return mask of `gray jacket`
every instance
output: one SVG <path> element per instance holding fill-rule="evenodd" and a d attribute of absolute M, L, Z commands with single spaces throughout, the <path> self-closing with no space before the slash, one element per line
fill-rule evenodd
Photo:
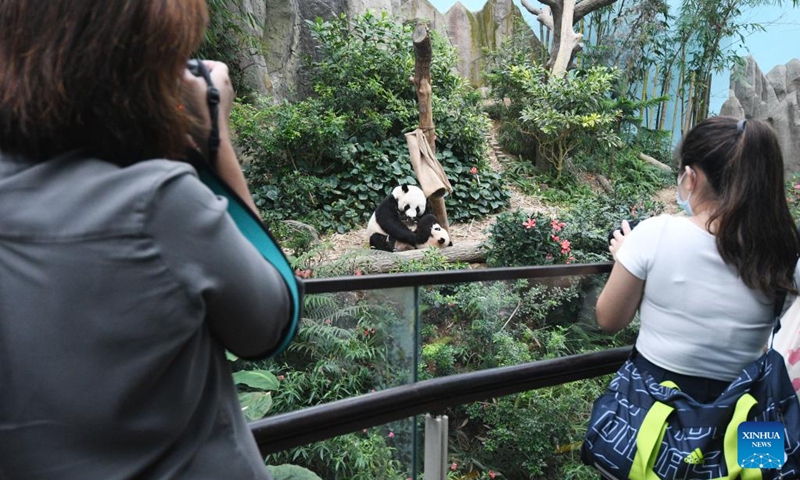
<path fill-rule="evenodd" d="M 216 197 L 197 180 L 192 166 L 167 160 L 145 161 L 123 169 L 105 161 L 81 158 L 73 154 L 38 164 L 0 155 L 0 479 L 85 480 L 140 479 L 268 479 L 267 472 L 244 420 L 222 347 L 248 357 L 273 349 L 289 318 L 290 298 L 281 277 L 240 234 L 226 212 L 226 201 Z"/>

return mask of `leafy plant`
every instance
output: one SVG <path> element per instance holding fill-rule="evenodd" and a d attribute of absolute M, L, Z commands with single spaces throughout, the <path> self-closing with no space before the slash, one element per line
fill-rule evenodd
<path fill-rule="evenodd" d="M 557 179 L 562 174 L 565 160 L 576 146 L 587 142 L 608 147 L 619 146 L 621 142 L 614 129 L 621 113 L 607 97 L 618 74 L 616 70 L 600 67 L 595 67 L 582 71 L 573 71 L 561 78 L 548 78 L 546 70 L 541 66 L 528 63 L 518 64 L 501 64 L 486 75 L 496 101 L 503 102 L 507 98 L 515 106 L 509 113 L 520 115 L 513 121 L 518 121 L 523 134 L 534 138 L 538 145 L 538 153 L 554 169 Z"/>
<path fill-rule="evenodd" d="M 562 264 L 569 263 L 574 260 L 571 243 L 565 235 L 566 223 L 556 218 L 551 218 L 539 213 L 526 213 L 518 210 L 500 214 L 492 226 L 486 243 L 487 247 L 487 263 L 492 266 L 512 266 Z"/>

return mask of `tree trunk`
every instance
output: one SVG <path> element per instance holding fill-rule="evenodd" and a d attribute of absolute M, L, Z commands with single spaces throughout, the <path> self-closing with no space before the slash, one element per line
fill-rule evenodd
<path fill-rule="evenodd" d="M 554 21 L 554 26 L 558 23 L 560 23 L 559 47 L 551 72 L 553 77 L 563 77 L 566 73 L 575 50 L 577 49 L 582 38 L 582 34 L 576 34 L 573 29 L 573 24 L 575 5 L 575 0 L 563 0 L 563 10 L 560 16 L 560 22 Z"/>
<path fill-rule="evenodd" d="M 521 0 L 522 6 L 532 14 L 536 16 L 541 25 L 545 26 L 548 32 L 552 31 L 553 37 L 550 50 L 549 59 L 546 64 L 547 68 L 552 70 L 561 49 L 561 45 L 564 40 L 563 35 L 562 21 L 565 17 L 567 3 L 571 3 L 569 17 L 566 23 L 571 33 L 567 38 L 577 35 L 572 30 L 572 26 L 582 20 L 585 16 L 594 11 L 615 2 L 617 0 L 584 0 L 576 4 L 575 0 L 539 0 L 549 8 L 541 9 L 535 7 L 527 0 Z M 581 35 L 576 41 L 570 40 L 571 44 L 566 46 L 564 55 L 569 54 L 565 64 L 568 69 L 574 55 L 580 48 Z"/>
<path fill-rule="evenodd" d="M 436 136 L 432 112 L 432 93 L 430 69 L 432 54 L 431 42 L 427 26 L 423 23 L 418 23 L 413 33 L 413 39 L 415 54 L 415 74 L 413 80 L 417 94 L 419 113 L 419 127 L 424 133 L 432 153 L 436 152 L 435 144 Z M 449 232 L 449 224 L 443 196 L 431 196 L 429 200 L 433 213 L 442 227 Z"/>
<path fill-rule="evenodd" d="M 365 273 L 386 273 L 403 265 L 403 264 L 413 260 L 421 260 L 424 256 L 426 250 L 421 249 L 394 253 L 386 252 L 376 252 L 372 251 L 367 255 L 353 260 L 359 265 L 365 265 L 362 269 Z M 464 242 L 448 247 L 437 249 L 437 253 L 443 256 L 449 264 L 458 262 L 467 263 L 485 263 L 486 259 L 486 254 L 481 242 L 476 242 Z"/>

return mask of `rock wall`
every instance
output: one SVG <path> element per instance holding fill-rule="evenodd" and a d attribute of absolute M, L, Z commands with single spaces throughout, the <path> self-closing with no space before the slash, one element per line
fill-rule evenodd
<path fill-rule="evenodd" d="M 729 98 L 722 106 L 719 114 L 743 118 L 755 118 L 768 120 L 774 128 L 779 138 L 787 171 L 792 172 L 800 172 L 800 111 L 798 105 L 800 98 L 800 60 L 792 59 L 785 65 L 777 65 L 765 75 L 761 70 L 753 57 L 748 56 L 742 70 L 731 75 L 730 92 Z"/>
<path fill-rule="evenodd" d="M 427 0 L 233 0 L 243 18 L 251 18 L 254 24 L 244 26 L 264 47 L 240 52 L 239 63 L 245 74 L 245 80 L 252 89 L 277 101 L 305 96 L 302 59 L 306 55 L 314 55 L 314 46 L 306 21 L 318 18 L 329 19 L 344 12 L 351 17 L 361 15 L 367 11 L 385 11 L 391 16 L 404 21 L 426 20 L 431 28 L 449 37 L 459 56 L 458 71 L 475 86 L 482 84 L 481 75 L 485 66 L 484 49 L 494 50 L 515 31 L 516 19 L 521 18 L 521 13 L 511 0 L 489 0 L 482 10 L 475 13 L 467 11 L 461 3 L 456 3 L 444 16 Z"/>

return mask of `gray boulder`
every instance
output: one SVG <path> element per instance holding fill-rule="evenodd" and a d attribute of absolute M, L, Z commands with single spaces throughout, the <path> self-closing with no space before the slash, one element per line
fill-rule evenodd
<path fill-rule="evenodd" d="M 239 53 L 239 63 L 248 86 L 258 93 L 269 96 L 274 101 L 302 98 L 307 92 L 303 80 L 303 57 L 314 54 L 314 45 L 306 21 L 318 18 L 329 19 L 342 13 L 351 17 L 361 15 L 370 10 L 374 12 L 384 11 L 391 16 L 402 21 L 426 21 L 431 28 L 448 37 L 456 47 L 459 56 L 458 71 L 475 85 L 482 84 L 481 76 L 485 65 L 484 49 L 494 50 L 515 31 L 515 21 L 521 18 L 520 9 L 510 0 L 489 0 L 482 10 L 476 13 L 469 12 L 459 2 L 444 15 L 427 0 L 231 0 L 244 18 L 250 18 L 253 22 L 243 26 L 261 43 L 262 48 L 252 48 Z"/>
<path fill-rule="evenodd" d="M 748 56 L 742 69 L 731 76 L 731 87 L 744 115 L 744 118 L 752 118 L 765 119 L 771 123 L 777 134 L 782 150 L 787 172 L 800 172 L 800 111 L 798 105 L 800 98 L 800 60 L 794 58 L 786 64 L 777 66 L 765 75 L 761 70 L 753 57 Z M 733 101 L 728 99 L 719 114 L 728 115 L 733 112 Z"/>

